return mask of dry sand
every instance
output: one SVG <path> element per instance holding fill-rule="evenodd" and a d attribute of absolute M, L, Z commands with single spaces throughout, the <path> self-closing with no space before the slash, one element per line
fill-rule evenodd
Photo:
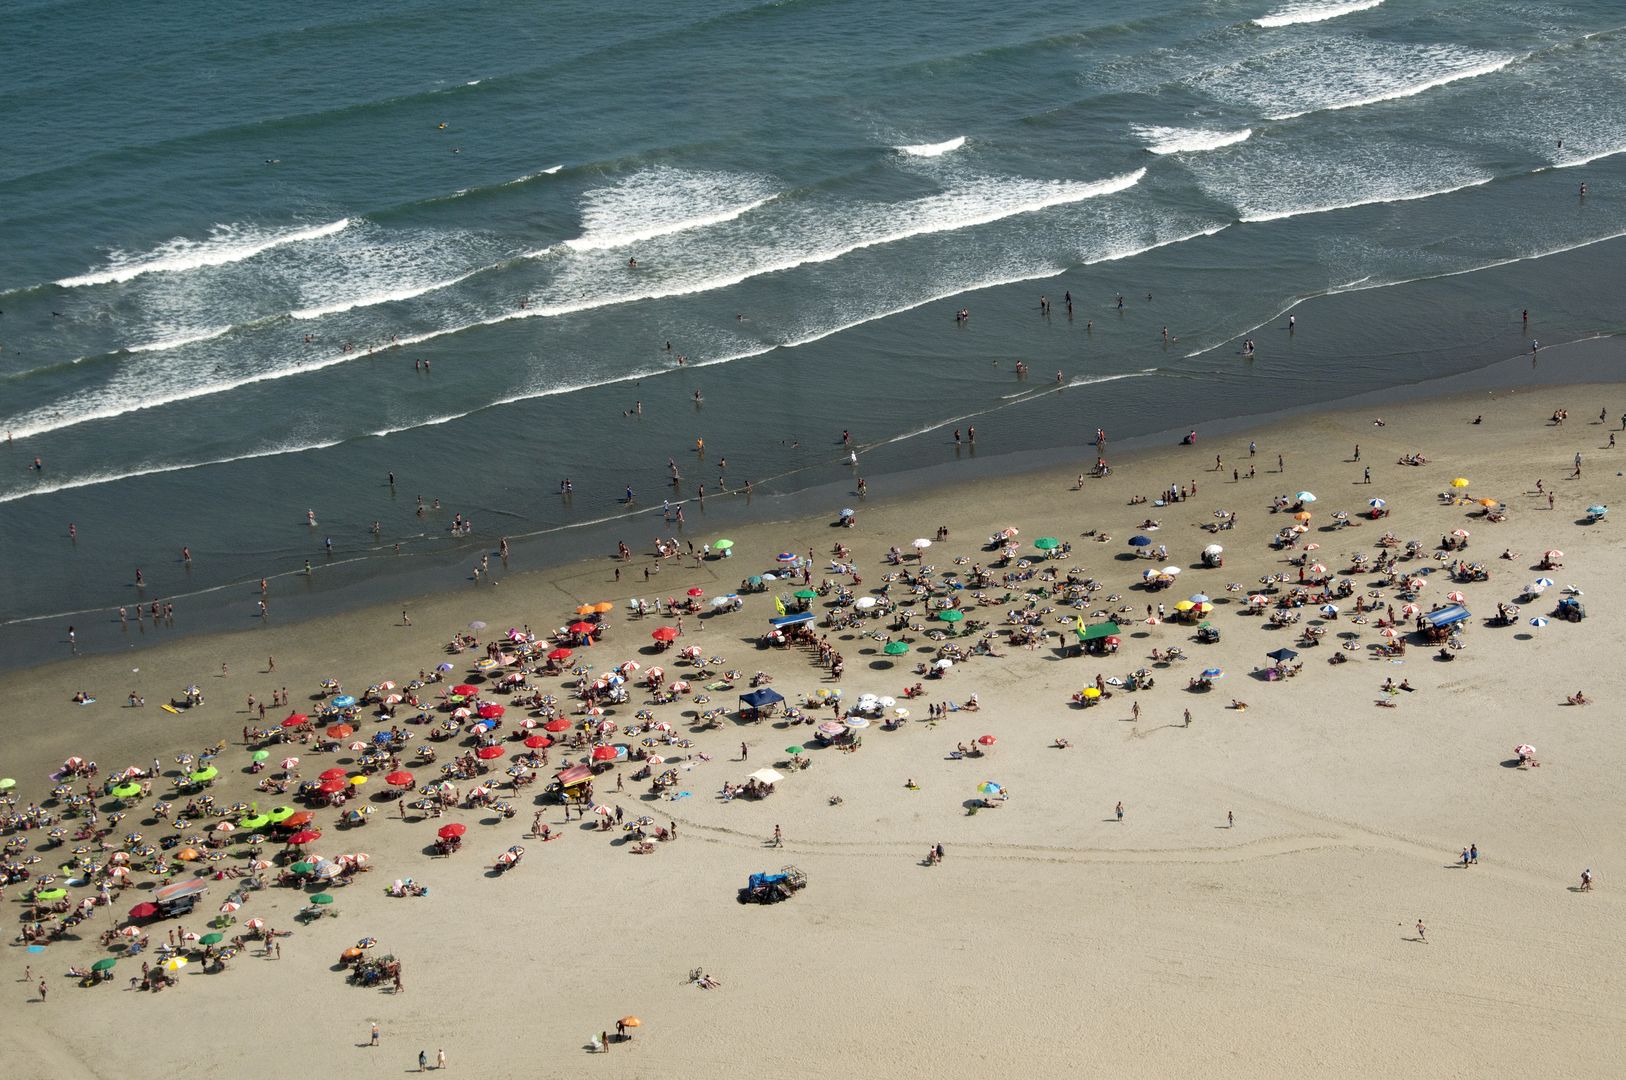
<path fill-rule="evenodd" d="M 1114 474 L 1073 491 L 1076 468 L 897 501 L 873 491 L 852 531 L 816 519 L 740 529 L 736 558 L 662 571 L 651 587 L 611 581 L 611 561 L 528 575 L 412 603 L 412 627 L 399 626 L 399 606 L 55 665 L 0 680 L 8 737 L 2 766 L 24 801 L 45 796 L 48 771 L 73 752 L 113 769 L 230 739 L 217 796 L 247 797 L 244 698 L 286 685 L 300 704 L 328 674 L 353 687 L 433 666 L 454 627 L 560 626 L 579 601 L 726 590 L 781 551 L 849 544 L 873 587 L 886 546 L 952 526 L 927 559 L 945 568 L 1004 524 L 1073 541 L 1073 560 L 1143 610 L 1125 540 L 1148 514 L 1183 567 L 1213 538 L 1197 529 L 1221 506 L 1241 513 L 1222 570 L 1187 570 L 1168 602 L 1201 588 L 1220 599 L 1221 644 L 1195 645 L 1189 627 L 1135 625 L 1116 659 L 1061 659 L 1049 648 L 972 661 L 931 686 L 930 702 L 981 694 L 982 710 L 869 733 L 859 754 L 820 751 L 768 801 L 721 803 L 715 792 L 811 732 L 765 722 L 696 736 L 713 759 L 683 774 L 688 800 L 645 802 L 642 784 L 609 801 L 679 823 L 680 839 L 643 858 L 547 809 L 561 842 L 524 842 L 532 809 L 498 826 L 469 810 L 465 850 L 448 860 L 423 854 L 437 824 L 380 814 L 358 832 L 328 831 L 319 851 L 369 850 L 377 870 L 337 893 L 341 916 L 296 929 L 278 960 L 242 957 L 221 975 L 188 968 L 176 990 L 150 996 L 113 984 L 82 990 L 61 973 L 103 955 L 93 939 L 5 953 L 7 1074 L 18 1077 L 396 1075 L 444 1047 L 452 1070 L 499 1076 L 986 1075 L 1165 1077 L 1622 1075 L 1622 817 L 1626 750 L 1611 733 L 1625 687 L 1618 663 L 1622 524 L 1578 525 L 1587 504 L 1608 501 L 1621 484 L 1598 409 L 1621 415 L 1619 387 L 1567 387 L 1402 406 L 1315 416 L 1115 462 Z M 1333 644 L 1305 650 L 1302 676 L 1268 686 L 1248 675 L 1294 632 L 1265 630 L 1223 587 L 1289 568 L 1266 543 L 1285 519 L 1268 511 L 1273 494 L 1317 491 L 1317 525 L 1380 494 L 1395 511 L 1389 523 L 1311 535 L 1334 570 L 1388 528 L 1428 544 L 1461 525 L 1494 577 L 1464 588 L 1474 615 L 1461 658 L 1447 665 L 1415 646 L 1400 666 L 1367 657 L 1329 667 Z M 755 595 L 741 613 L 687 622 L 688 636 L 747 672 L 763 667 L 793 699 L 827 682 L 805 655 L 754 648 L 772 600 Z M 1542 549 L 1568 552 L 1557 584 L 1581 586 L 1591 616 L 1585 623 L 1487 628 L 1482 619 L 1532 578 Z M 1067 699 L 1098 671 L 1120 676 L 1175 642 L 1192 656 L 1148 690 L 1081 711 Z M 351 987 L 332 965 L 364 933 L 406 962 L 401 995 Z M 735 903 L 747 873 L 789 863 L 808 873 L 808 890 L 772 908 Z M 914 679 L 848 639 L 845 692 L 895 694 Z M 1506 524 L 1488 524 L 1436 499 L 1456 475 L 1513 507 Z M 242 912 L 290 929 L 303 897 L 276 887 L 253 895 Z M 655 620 L 628 626 L 617 611 L 598 667 L 638 655 Z M 630 1011 L 645 1021 L 632 1041 L 589 1055 L 588 1040 Z M 1200 495 L 1173 507 L 1128 506 L 1128 497 L 1196 479 Z M 205 686 L 209 704 L 177 718 L 154 706 L 193 680 Z M 1001 809 L 968 816 L 963 805 L 985 778 L 1014 792 Z M 947 760 L 954 743 L 989 733 L 1000 741 L 982 760 Z M 409 874 L 432 887 L 427 899 L 387 899 L 381 887 Z M 493 856 L 517 841 L 531 850 L 515 873 L 489 877 Z M 1187 693 L 1185 678 L 1206 663 L 1228 672 L 1211 694 Z M 1388 676 L 1416 685 L 1392 710 L 1373 706 Z M 1512 746 L 1536 744 L 1542 768 L 1507 768 Z M 1257 477 L 1231 483 L 1255 438 Z M 723 982 L 717 991 L 686 984 L 696 966 Z M 1572 891 L 1584 865 L 1600 874 L 1593 894 Z M 1555 512 L 1531 493 L 1537 477 L 1558 493 Z M 1480 866 L 1454 866 L 1468 843 L 1479 845 Z M 1394 464 L 1412 450 L 1432 458 L 1425 468 Z M 146 710 L 122 707 L 131 688 L 149 696 Z M 941 842 L 947 860 L 923 866 L 927 845 Z M 776 823 L 785 829 L 784 851 L 764 849 Z M 383 1025 L 382 1047 L 365 1048 L 372 1019 Z M 81 709 L 68 701 L 82 687 L 101 699 Z M 1576 414 L 1560 429 L 1546 419 L 1562 405 Z M 1567 480 L 1576 451 L 1587 456 L 1583 478 Z M 52 984 L 48 1003 L 33 1001 L 41 974 Z M 1563 704 L 1579 688 L 1598 705 Z M 307 755 L 306 777 L 330 763 Z"/>

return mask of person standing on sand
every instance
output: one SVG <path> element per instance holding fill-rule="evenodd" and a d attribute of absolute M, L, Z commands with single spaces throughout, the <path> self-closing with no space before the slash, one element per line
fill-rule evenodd
<path fill-rule="evenodd" d="M 1116 804 L 1115 813 L 1117 821 L 1121 823 L 1124 818 L 1124 805 L 1121 800 Z"/>
<path fill-rule="evenodd" d="M 1234 828 L 1234 813 L 1228 810 L 1227 815 L 1227 828 Z"/>
<path fill-rule="evenodd" d="M 427 1050 L 420 1050 L 418 1057 L 418 1072 L 426 1071 L 428 1063 L 427 1054 Z"/>
<path fill-rule="evenodd" d="M 380 1039 L 380 1026 L 376 1021 L 371 1023 L 370 1028 L 370 1040 L 369 1045 L 375 1047 L 379 1045 Z"/>
<path fill-rule="evenodd" d="M 446 1056 L 443 1048 L 437 1049 L 436 1070 L 442 1070 L 446 1068 Z"/>
<path fill-rule="evenodd" d="M 780 825 L 776 824 L 774 828 L 773 839 L 773 847 L 780 848 L 783 846 L 782 841 L 782 833 Z"/>

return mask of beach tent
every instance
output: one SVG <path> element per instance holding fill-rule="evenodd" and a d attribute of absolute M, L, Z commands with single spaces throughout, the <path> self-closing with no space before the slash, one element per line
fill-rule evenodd
<path fill-rule="evenodd" d="M 802 612 L 768 620 L 771 626 L 782 629 L 791 626 L 814 621 L 815 615 L 811 612 Z"/>
<path fill-rule="evenodd" d="M 1437 629 L 1453 625 L 1469 618 L 1471 613 L 1462 604 L 1454 604 L 1426 613 L 1422 617 L 1427 624 Z"/>
<path fill-rule="evenodd" d="M 762 784 L 775 784 L 783 779 L 783 775 L 776 771 L 770 768 L 763 768 L 751 773 L 748 778 Z"/>
<path fill-rule="evenodd" d="M 770 688 L 765 687 L 740 695 L 741 708 L 759 709 L 782 703 L 785 699 L 783 695 Z"/>
<path fill-rule="evenodd" d="M 1107 621 L 1098 623 L 1077 631 L 1079 642 L 1087 642 L 1121 634 L 1121 629 L 1115 621 Z"/>
<path fill-rule="evenodd" d="M 577 765 L 559 771 L 555 775 L 556 782 L 563 788 L 573 787 L 591 780 L 593 775 L 591 769 L 585 765 Z"/>

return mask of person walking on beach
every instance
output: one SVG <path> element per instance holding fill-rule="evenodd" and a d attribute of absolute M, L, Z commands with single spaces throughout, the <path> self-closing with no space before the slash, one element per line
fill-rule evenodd
<path fill-rule="evenodd" d="M 1116 819 L 1120 823 L 1124 820 L 1124 804 L 1120 800 L 1116 805 L 1115 810 Z"/>
<path fill-rule="evenodd" d="M 1423 943 L 1427 943 L 1426 934 L 1426 928 L 1422 920 L 1419 918 L 1416 923 L 1416 928 L 1417 940 Z"/>
<path fill-rule="evenodd" d="M 1228 810 L 1227 815 L 1227 828 L 1234 828 L 1234 813 Z"/>
<path fill-rule="evenodd" d="M 370 1028 L 370 1040 L 369 1045 L 375 1047 L 379 1045 L 380 1039 L 380 1026 L 376 1021 L 371 1023 Z"/>
<path fill-rule="evenodd" d="M 420 1050 L 418 1057 L 418 1072 L 426 1071 L 428 1063 L 427 1050 Z"/>
<path fill-rule="evenodd" d="M 773 841 L 773 847 L 780 848 L 783 846 L 782 841 L 782 835 L 781 826 L 777 824 L 774 826 Z"/>
<path fill-rule="evenodd" d="M 742 742 L 740 745 L 741 757 L 742 762 L 747 760 L 748 756 L 748 748 L 746 743 Z"/>
<path fill-rule="evenodd" d="M 443 1048 L 437 1049 L 436 1067 L 437 1071 L 442 1070 L 446 1068 L 446 1056 Z"/>
<path fill-rule="evenodd" d="M 1363 483 L 1367 484 L 1371 484 L 1371 475 L 1370 466 L 1364 468 L 1363 479 Z"/>

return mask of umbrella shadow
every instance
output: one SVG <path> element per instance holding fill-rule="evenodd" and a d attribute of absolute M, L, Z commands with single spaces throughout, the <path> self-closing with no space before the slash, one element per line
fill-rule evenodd
<path fill-rule="evenodd" d="M 1515 758 L 1500 762 L 1501 767 L 1511 769 L 1518 769 L 1522 763 L 1519 759 Z"/>

